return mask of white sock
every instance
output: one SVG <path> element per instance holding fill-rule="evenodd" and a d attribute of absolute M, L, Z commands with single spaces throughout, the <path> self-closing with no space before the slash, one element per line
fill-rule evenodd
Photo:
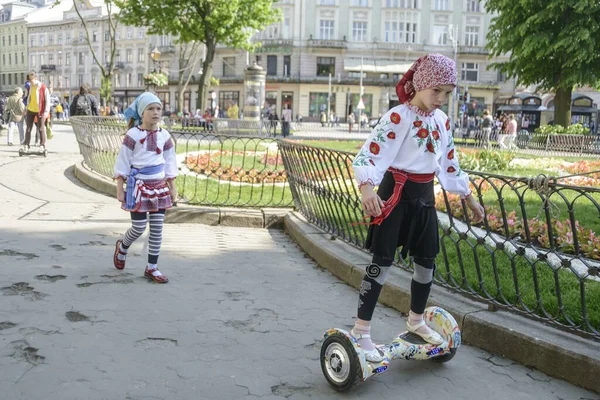
<path fill-rule="evenodd" d="M 158 272 L 157 265 L 158 264 L 148 264 L 147 266 L 147 270 L 154 270 L 152 273 L 153 276 L 160 276 L 162 275 L 159 270 Z"/>
<path fill-rule="evenodd" d="M 353 328 L 352 330 L 357 334 L 361 334 L 362 335 L 366 334 L 370 334 L 371 329 L 371 325 L 364 325 L 356 323 Z M 375 346 L 372 341 L 371 338 L 361 338 L 363 339 L 358 339 L 358 341 L 361 347 L 367 351 L 375 350 Z"/>
<path fill-rule="evenodd" d="M 126 259 L 127 253 L 127 249 L 124 248 L 122 243 L 120 243 L 119 248 L 120 252 L 117 254 L 117 258 L 121 261 L 125 261 Z M 120 254 L 123 253 L 125 254 Z"/>

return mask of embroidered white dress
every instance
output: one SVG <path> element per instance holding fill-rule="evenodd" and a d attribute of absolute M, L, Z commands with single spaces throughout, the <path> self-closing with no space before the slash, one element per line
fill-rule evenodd
<path fill-rule="evenodd" d="M 133 127 L 127 131 L 115 163 L 114 177 L 122 177 L 126 181 L 130 174 L 132 168 L 139 169 L 152 166 L 164 165 L 163 170 L 151 175 L 139 173 L 134 176 L 136 181 L 134 190 L 135 208 L 129 209 L 124 202 L 122 208 L 128 211 L 147 212 L 156 211 L 172 207 L 170 192 L 166 181 L 175 179 L 178 174 L 175 149 L 173 142 L 168 131 L 162 128 L 152 131 L 145 130 L 138 127 Z"/>
<path fill-rule="evenodd" d="M 452 193 L 465 196 L 471 193 L 468 175 L 460 169 L 455 150 L 453 138 L 450 131 L 450 123 L 446 114 L 438 109 L 431 112 L 423 112 L 417 107 L 407 103 L 395 107 L 388 111 L 381 119 L 353 161 L 353 166 L 355 178 L 359 185 L 367 183 L 378 186 L 381 182 L 386 171 L 391 167 L 411 173 L 420 174 L 434 173 L 444 189 Z"/>

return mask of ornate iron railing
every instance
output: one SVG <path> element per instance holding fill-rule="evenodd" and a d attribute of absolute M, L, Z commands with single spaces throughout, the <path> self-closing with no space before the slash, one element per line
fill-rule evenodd
<path fill-rule="evenodd" d="M 293 203 L 281 157 L 274 138 L 264 137 L 252 137 L 218 134 L 200 129 L 170 129 L 174 141 L 180 172 L 177 182 L 180 199 L 183 203 L 219 206 L 256 207 L 290 207 Z M 124 121 L 109 117 L 72 117 L 71 121 L 85 164 L 94 171 L 108 178 L 113 178 L 114 164 L 123 140 L 126 129 Z"/>
<path fill-rule="evenodd" d="M 563 328 L 600 339 L 600 240 L 594 233 L 600 231 L 600 189 L 596 187 L 570 186 L 542 179 L 523 179 L 497 175 L 469 172 L 474 192 L 486 209 L 486 218 L 482 224 L 473 227 L 465 216 L 467 207 L 464 201 L 439 189 L 436 196 L 436 204 L 440 223 L 441 251 L 438 257 L 437 281 L 444 286 L 475 297 L 498 307 L 505 308 Z M 279 145 L 296 207 L 310 222 L 356 247 L 362 248 L 367 232 L 362 213 L 359 194 L 354 183 L 351 164 L 354 154 L 302 145 L 288 141 L 281 141 Z M 407 269 L 412 267 L 403 260 L 398 259 L 398 266 Z"/>

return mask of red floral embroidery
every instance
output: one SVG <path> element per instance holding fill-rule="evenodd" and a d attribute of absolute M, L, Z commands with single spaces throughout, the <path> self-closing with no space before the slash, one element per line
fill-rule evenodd
<path fill-rule="evenodd" d="M 369 159 L 369 163 L 374 166 L 375 166 L 375 164 L 373 160 L 371 159 Z"/>
<path fill-rule="evenodd" d="M 450 123 L 449 119 L 447 119 L 445 125 L 446 130 L 450 130 Z"/>
<path fill-rule="evenodd" d="M 430 141 L 428 141 L 426 146 L 427 150 L 432 153 L 435 153 L 435 150 L 432 142 Z"/>
<path fill-rule="evenodd" d="M 370 152 L 376 155 L 379 154 L 380 150 L 380 147 L 377 143 L 373 142 L 372 141 L 369 147 Z"/>
<path fill-rule="evenodd" d="M 394 113 L 391 114 L 390 117 L 391 122 L 395 124 L 399 124 L 401 120 L 401 118 L 399 114 L 394 112 Z"/>
<path fill-rule="evenodd" d="M 391 139 L 395 139 L 396 137 L 395 132 L 392 131 L 387 134 L 387 138 Z"/>
<path fill-rule="evenodd" d="M 145 136 L 144 138 L 140 139 L 140 143 L 143 144 L 144 144 L 144 143 L 146 140 Z"/>
<path fill-rule="evenodd" d="M 424 139 L 428 137 L 429 133 L 427 129 L 423 128 L 417 132 L 417 136 L 422 139 Z"/>
<path fill-rule="evenodd" d="M 451 166 L 447 168 L 447 172 L 449 173 L 453 173 L 457 171 L 456 170 L 453 166 Z"/>
<path fill-rule="evenodd" d="M 131 136 L 127 135 L 126 135 L 123 142 L 123 145 L 133 151 L 135 146 L 136 142 Z"/>
<path fill-rule="evenodd" d="M 447 156 L 448 159 L 450 160 L 454 159 L 454 149 L 450 150 L 450 151 Z"/>
<path fill-rule="evenodd" d="M 432 132 L 432 136 L 434 139 L 435 140 L 439 140 L 440 136 L 439 137 L 439 132 L 435 130 L 433 131 Z"/>
<path fill-rule="evenodd" d="M 423 122 L 424 121 L 418 120 L 417 120 L 413 122 L 414 127 L 420 128 L 422 126 Z"/>

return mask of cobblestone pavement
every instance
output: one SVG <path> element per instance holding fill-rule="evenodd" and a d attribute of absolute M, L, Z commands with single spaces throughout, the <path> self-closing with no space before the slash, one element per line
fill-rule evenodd
<path fill-rule="evenodd" d="M 125 271 L 114 270 L 111 262 L 114 242 L 128 227 L 127 215 L 119 209 L 113 198 L 90 191 L 78 184 L 68 170 L 80 157 L 69 128 L 56 126 L 57 136 L 50 141 L 48 158 L 16 156 L 16 146 L 8 147 L 0 136 L 0 196 L 4 201 L 0 214 L 0 398 L 8 400 L 133 399 L 291 399 L 425 399 L 440 398 L 490 400 L 552 399 L 597 400 L 599 396 L 515 363 L 464 344 L 450 363 L 396 361 L 388 372 L 361 385 L 353 392 L 341 396 L 329 387 L 320 371 L 319 356 L 322 334 L 329 327 L 349 328 L 354 318 L 357 292 L 314 264 L 282 231 L 185 224 L 165 225 L 163 250 L 159 262 L 162 270 L 172 280 L 166 285 L 153 284 L 143 279 L 144 245 L 141 240 L 134 244 Z M 382 341 L 393 336 L 403 325 L 402 315 L 388 308 L 379 307 L 374 322 L 375 339 Z"/>

